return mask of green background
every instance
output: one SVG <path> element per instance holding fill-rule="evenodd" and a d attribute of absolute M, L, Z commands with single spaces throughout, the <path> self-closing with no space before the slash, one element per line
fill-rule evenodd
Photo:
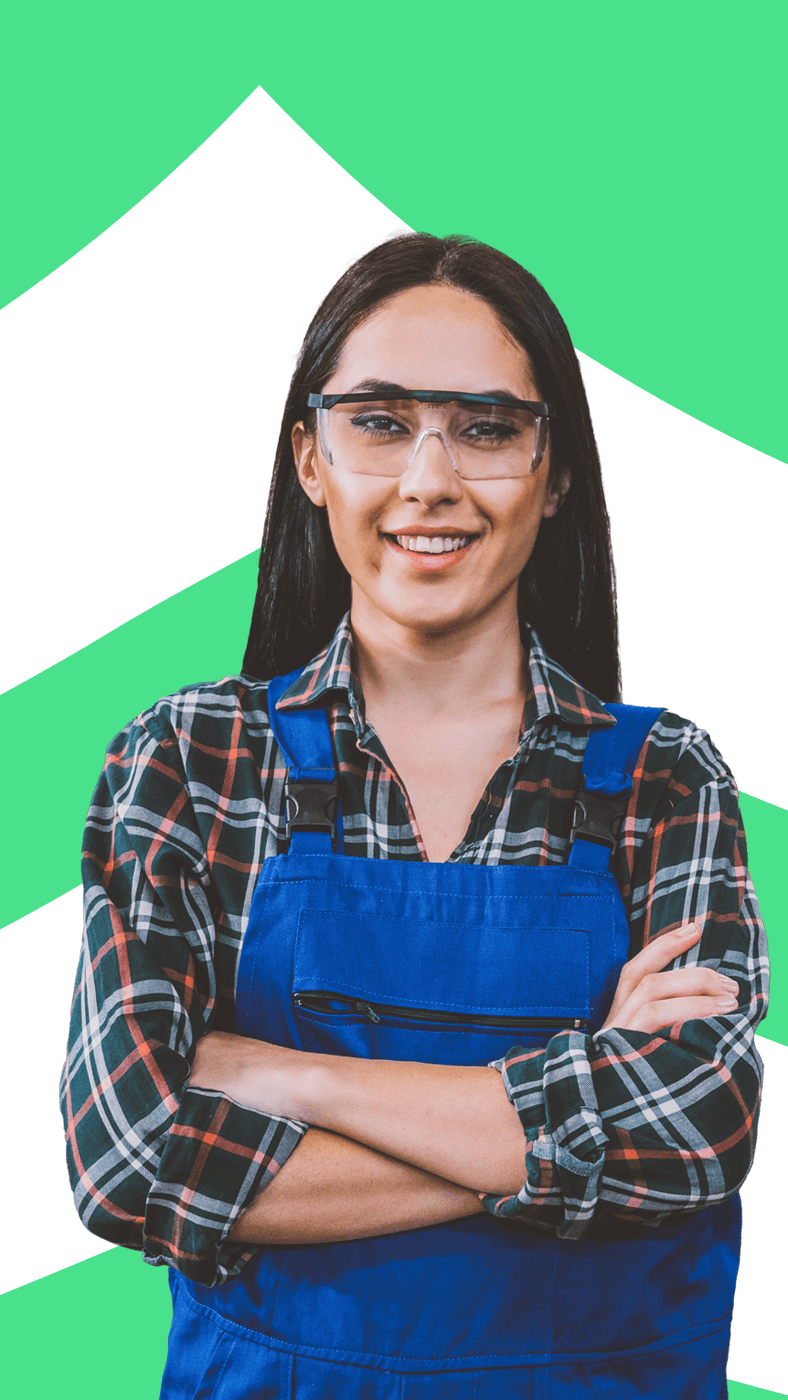
<path fill-rule="evenodd" d="M 431 231 L 472 233 L 512 253 L 546 283 L 581 350 L 650 392 L 752 446 L 788 460 L 782 353 L 785 312 L 785 44 L 788 8 L 782 0 L 752 0 L 745 10 L 727 0 L 659 4 L 507 1 L 489 6 L 404 0 L 394 6 L 299 4 L 139 0 L 134 7 L 32 2 L 7 11 L 0 30 L 0 181 L 7 207 L 2 226 L 0 305 L 21 293 L 98 235 L 170 173 L 260 84 L 325 150 L 410 226 Z M 332 212 L 312 207 L 304 189 L 304 215 L 318 228 Z"/>
<path fill-rule="evenodd" d="M 142 710 L 181 686 L 240 671 L 255 590 L 257 557 L 251 554 L 149 610 L 0 697 L 0 729 L 8 740 L 0 751 L 0 787 L 13 798 L 0 806 L 0 846 L 15 880 L 0 883 L 0 928 L 79 884 L 79 855 L 85 816 L 110 737 Z M 788 943 L 782 873 L 788 838 L 788 811 L 744 794 L 741 800 L 753 877 L 769 935 L 772 966 L 772 1003 L 760 1033 L 788 1045 Z M 69 738 L 67 745 L 57 744 L 58 786 L 57 822 L 43 834 L 40 827 L 40 809 L 34 794 L 48 790 L 53 754 L 52 714 Z"/>
<path fill-rule="evenodd" d="M 126 1250 L 116 1249 L 3 1296 L 3 1320 L 8 1340 L 2 1360 L 4 1392 L 11 1400 L 108 1400 L 156 1400 L 166 1355 L 166 1341 L 171 1311 L 166 1269 L 146 1266 L 138 1255 Z M 782 1393 L 729 1381 L 730 1400 L 780 1400 Z M 30 1323 L 34 1312 L 45 1338 L 39 1339 Z"/>
<path fill-rule="evenodd" d="M 340 5 L 144 1 L 131 7 L 46 2 L 7 8 L 0 20 L 0 181 L 5 209 L 0 229 L 0 306 L 14 299 L 90 242 L 169 174 L 260 84 L 322 147 L 405 222 L 421 230 L 471 233 L 507 250 L 546 282 L 581 350 L 648 391 L 753 447 L 788 461 L 782 350 L 785 322 L 785 3 L 677 4 L 501 3 L 481 9 L 467 4 Z M 5 921 L 23 915 L 76 883 L 75 841 L 108 737 L 139 709 L 178 685 L 238 669 L 253 584 L 253 560 L 243 560 L 136 619 L 4 696 L 3 804 L 9 829 L 2 842 L 16 881 L 4 883 Z M 8 1331 L 3 1366 L 10 1396 L 103 1396 L 143 1398 L 157 1394 L 169 1310 L 165 1276 L 124 1251 L 113 1251 L 3 1296 L 0 1323 Z M 779 872 L 788 812 L 744 798 L 753 870 L 771 936 L 778 989 L 784 984 L 784 913 Z M 19 759 L 46 771 L 53 737 L 33 724 L 56 713 L 71 736 L 61 782 L 60 837 L 46 840 L 49 885 L 40 883 L 42 838 L 25 806 Z M 788 1040 L 782 992 L 763 1032 Z M 303 214 L 318 230 L 331 211 L 313 207 L 303 189 Z M 734 1400 L 773 1394 L 731 1383 Z M 234 636 L 225 629 L 231 615 L 241 618 Z"/>

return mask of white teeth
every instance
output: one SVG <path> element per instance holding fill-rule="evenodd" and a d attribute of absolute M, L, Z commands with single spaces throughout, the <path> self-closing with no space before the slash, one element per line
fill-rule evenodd
<path fill-rule="evenodd" d="M 440 554 L 446 552 L 453 552 L 464 547 L 469 542 L 469 537 L 430 537 L 396 536 L 397 541 L 401 548 L 412 551 L 421 553 Z"/>

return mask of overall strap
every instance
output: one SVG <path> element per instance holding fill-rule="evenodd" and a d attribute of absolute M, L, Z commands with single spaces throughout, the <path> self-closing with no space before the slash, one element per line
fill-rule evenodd
<path fill-rule="evenodd" d="M 610 703 L 605 707 L 617 721 L 615 727 L 595 730 L 589 735 L 583 765 L 583 786 L 576 801 L 568 852 L 568 864 L 575 868 L 603 872 L 608 870 L 619 832 L 627 799 L 632 787 L 632 769 L 649 733 L 662 709 Z"/>
<path fill-rule="evenodd" d="M 302 667 L 288 674 L 271 679 L 268 688 L 268 706 L 270 726 L 287 762 L 286 796 L 288 849 L 295 854 L 332 854 L 335 842 L 342 849 L 338 783 L 327 714 L 323 708 L 277 711 L 276 705 L 284 693 L 301 675 Z"/>

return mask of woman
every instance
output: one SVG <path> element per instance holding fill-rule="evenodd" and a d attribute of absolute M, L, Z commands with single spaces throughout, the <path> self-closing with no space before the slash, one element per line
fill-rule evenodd
<path fill-rule="evenodd" d="M 87 945 L 78 979 L 63 1097 L 74 1198 L 87 1228 L 170 1266 L 175 1310 L 162 1395 L 371 1397 L 724 1396 L 725 1362 L 738 1249 L 738 1189 L 753 1159 L 761 1069 L 752 1034 L 765 1009 L 766 955 L 732 777 L 705 733 L 671 713 L 617 707 L 618 666 L 612 566 L 598 458 L 577 359 L 560 315 L 538 283 L 505 255 L 465 240 L 405 235 L 359 259 L 329 294 L 309 328 L 285 407 L 244 674 L 165 698 L 113 740 L 89 817 L 85 857 Z"/>

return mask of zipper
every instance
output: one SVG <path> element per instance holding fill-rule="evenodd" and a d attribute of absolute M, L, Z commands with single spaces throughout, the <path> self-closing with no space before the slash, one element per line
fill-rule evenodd
<path fill-rule="evenodd" d="M 362 999 L 326 991 L 310 991 L 294 993 L 294 1004 L 300 1008 L 329 1014 L 338 1009 L 349 1013 L 356 1012 L 375 1024 L 379 1024 L 383 1016 L 393 1016 L 418 1022 L 429 1022 L 443 1024 L 471 1024 L 485 1027 L 518 1029 L 523 1028 L 541 1029 L 548 1028 L 583 1030 L 588 1028 L 588 1020 L 583 1018 L 547 1017 L 489 1016 L 475 1014 L 396 1006 L 370 1002 Z"/>

